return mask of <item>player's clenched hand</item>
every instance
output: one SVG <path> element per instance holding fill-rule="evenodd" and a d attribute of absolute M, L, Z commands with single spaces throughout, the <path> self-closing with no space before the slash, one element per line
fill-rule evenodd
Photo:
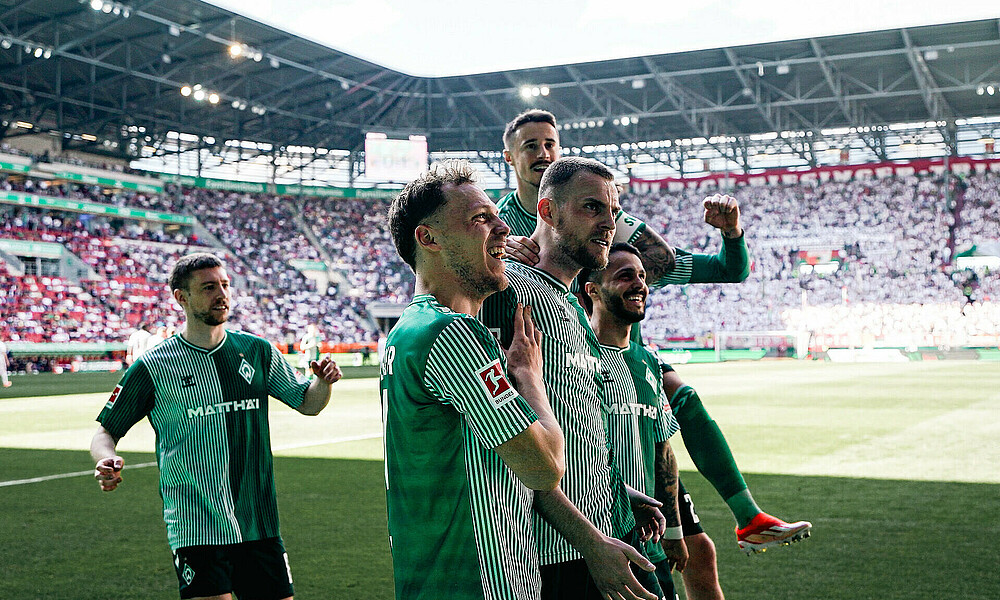
<path fill-rule="evenodd" d="M 513 336 L 510 346 L 506 351 L 509 371 L 514 375 L 515 379 L 524 379 L 528 377 L 536 377 L 540 379 L 542 374 L 542 357 L 541 346 L 542 332 L 535 327 L 531 314 L 531 307 L 518 303 L 514 313 Z"/>
<path fill-rule="evenodd" d="M 537 243 L 529 237 L 515 236 L 509 235 L 506 240 L 506 253 L 519 262 L 531 266 L 535 266 L 539 261 L 539 247 Z"/>
<path fill-rule="evenodd" d="M 342 372 L 338 365 L 328 356 L 319 361 L 311 361 L 310 366 L 313 372 L 319 379 L 328 384 L 332 384 L 338 381 L 342 378 Z"/>
<path fill-rule="evenodd" d="M 629 564 L 633 562 L 645 571 L 652 572 L 655 568 L 653 564 L 630 545 L 613 538 L 602 536 L 603 539 L 583 552 L 589 571 L 598 589 L 604 598 L 632 600 L 656 600 L 657 596 L 644 589 L 631 571 Z"/>
<path fill-rule="evenodd" d="M 684 570 L 689 556 L 684 539 L 674 540 L 663 539 L 659 542 L 666 556 L 668 563 L 672 569 L 676 568 L 679 572 Z"/>
<path fill-rule="evenodd" d="M 99 483 L 102 491 L 112 491 L 124 480 L 121 476 L 121 471 L 124 465 L 124 458 L 117 456 L 102 459 L 96 463 L 95 476 Z"/>
<path fill-rule="evenodd" d="M 740 212 L 737 200 L 731 196 L 719 194 L 715 194 L 705 199 L 704 204 L 704 216 L 705 222 L 722 231 L 726 237 L 735 238 L 743 234 L 740 225 Z"/>

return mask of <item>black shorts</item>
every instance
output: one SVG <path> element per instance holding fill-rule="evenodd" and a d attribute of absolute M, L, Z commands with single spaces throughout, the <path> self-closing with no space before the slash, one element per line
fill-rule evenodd
<path fill-rule="evenodd" d="M 291 573 L 286 552 L 279 537 L 228 545 L 189 546 L 177 549 L 174 553 L 174 563 L 180 586 L 180 597 L 184 599 L 225 594 L 234 592 L 240 600 L 279 600 L 294 595 Z"/>
<path fill-rule="evenodd" d="M 583 558 L 564 562 L 540 566 L 542 585 L 541 600 L 604 600 L 591 575 Z M 664 596 L 655 572 L 647 572 L 630 563 L 633 575 L 645 589 L 661 598 Z M 648 558 L 638 535 L 633 531 L 626 535 L 623 540 Z"/>
<path fill-rule="evenodd" d="M 679 510 L 683 536 L 686 537 L 700 534 L 704 532 L 700 523 L 700 519 L 696 512 L 695 507 L 690 495 L 685 488 L 680 480 L 678 480 L 678 496 Z"/>

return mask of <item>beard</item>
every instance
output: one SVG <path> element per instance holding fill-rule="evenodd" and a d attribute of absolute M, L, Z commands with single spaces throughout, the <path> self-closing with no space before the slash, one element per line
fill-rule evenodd
<path fill-rule="evenodd" d="M 227 311 L 221 319 L 217 318 L 210 309 L 207 311 L 194 311 L 192 316 L 196 319 L 207 325 L 212 326 L 222 325 L 228 321 L 231 315 L 231 311 Z"/>
<path fill-rule="evenodd" d="M 446 263 L 448 267 L 454 271 L 465 285 L 468 291 L 475 296 L 484 297 L 503 290 L 507 287 L 508 281 L 505 274 L 498 276 L 491 272 L 476 267 L 465 256 L 449 257 Z"/>
<path fill-rule="evenodd" d="M 625 307 L 625 299 L 621 295 L 609 296 L 601 294 L 602 301 L 609 312 L 614 316 L 624 322 L 632 324 L 637 323 L 643 320 L 645 315 L 645 309 L 644 305 L 638 313 Z"/>

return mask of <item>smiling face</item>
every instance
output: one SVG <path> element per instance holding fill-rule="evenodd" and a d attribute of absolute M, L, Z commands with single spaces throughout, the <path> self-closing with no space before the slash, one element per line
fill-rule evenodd
<path fill-rule="evenodd" d="M 596 290 L 594 311 L 606 311 L 626 323 L 635 323 L 643 320 L 645 313 L 645 306 L 648 295 L 648 287 L 646 283 L 646 273 L 639 258 L 630 252 L 619 250 L 610 255 L 607 267 L 601 274 L 598 285 L 588 284 L 588 294 L 592 288 Z"/>
<path fill-rule="evenodd" d="M 231 297 L 230 280 L 224 268 L 220 267 L 213 267 L 199 270 L 192 272 L 186 289 L 179 289 L 174 291 L 175 297 L 185 310 L 188 321 L 199 321 L 209 326 L 216 326 L 224 324 L 230 316 Z"/>
<path fill-rule="evenodd" d="M 504 159 L 513 167 L 517 179 L 537 188 L 545 170 L 549 165 L 560 157 L 561 151 L 558 134 L 555 128 L 547 122 L 527 122 L 516 130 L 509 148 L 504 150 Z"/>
<path fill-rule="evenodd" d="M 559 251 L 572 260 L 581 268 L 592 269 L 603 269 L 607 264 L 609 251 L 615 232 L 615 218 L 620 209 L 616 184 L 590 171 L 580 170 L 558 192 L 559 198 L 549 200 L 556 243 Z"/>
<path fill-rule="evenodd" d="M 455 274 L 473 297 L 483 297 L 506 288 L 508 284 L 504 264 L 506 239 L 510 230 L 498 215 L 495 204 L 475 184 L 464 184 L 457 186 L 446 184 L 443 189 L 447 202 L 440 210 L 431 227 L 440 245 L 442 267 Z"/>

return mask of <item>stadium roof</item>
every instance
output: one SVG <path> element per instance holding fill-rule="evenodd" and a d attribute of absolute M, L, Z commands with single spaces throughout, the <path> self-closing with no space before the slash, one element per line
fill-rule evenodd
<path fill-rule="evenodd" d="M 7 137 L 49 130 L 86 137 L 66 144 L 87 151 L 108 151 L 108 143 L 128 137 L 127 126 L 142 126 L 153 145 L 173 130 L 214 137 L 217 145 L 228 139 L 343 149 L 360 149 L 367 131 L 426 135 L 431 150 L 497 150 L 504 123 L 526 107 L 552 110 L 564 126 L 563 145 L 614 144 L 634 141 L 723 136 L 741 137 L 764 132 L 810 131 L 911 121 L 940 121 L 944 132 L 952 120 L 1000 113 L 1000 20 L 993 19 L 464 76 L 429 78 L 399 73 L 197 0 L 0 0 L 0 110 L 3 120 L 33 125 L 6 131 Z M 218 104 L 194 101 L 199 91 L 220 96 Z M 235 59 L 229 52 L 234 41 L 241 45 Z M 179 93 L 184 85 L 192 87 L 189 97 Z"/>

